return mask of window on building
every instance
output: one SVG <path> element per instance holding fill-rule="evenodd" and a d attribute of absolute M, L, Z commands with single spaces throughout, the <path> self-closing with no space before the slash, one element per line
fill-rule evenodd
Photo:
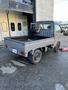
<path fill-rule="evenodd" d="M 21 31 L 22 30 L 21 23 L 18 23 L 18 30 Z"/>
<path fill-rule="evenodd" d="M 15 24 L 13 23 L 11 23 L 11 31 L 15 31 Z"/>

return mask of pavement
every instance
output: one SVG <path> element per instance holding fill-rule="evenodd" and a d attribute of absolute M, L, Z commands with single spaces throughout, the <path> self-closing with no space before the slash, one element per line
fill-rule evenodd
<path fill-rule="evenodd" d="M 24 57 L 17 56 L 9 52 L 6 48 L 2 47 L 0 47 L 0 90 L 68 90 L 68 52 L 60 52 L 60 51 L 57 53 L 52 52 L 54 51 L 49 51 L 43 54 L 43 57 L 40 63 L 36 65 L 33 65 L 28 62 L 27 59 L 23 58 Z M 61 47 L 64 48 L 68 47 L 68 36 L 63 36 L 61 44 Z"/>

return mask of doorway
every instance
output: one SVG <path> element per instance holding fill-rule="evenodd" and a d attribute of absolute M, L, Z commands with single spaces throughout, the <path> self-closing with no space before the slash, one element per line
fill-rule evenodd
<path fill-rule="evenodd" d="M 28 31 L 30 28 L 30 23 L 34 22 L 33 21 L 33 14 L 24 13 L 22 14 L 27 16 L 28 27 Z"/>
<path fill-rule="evenodd" d="M 23 14 L 27 16 L 27 20 L 28 26 L 28 36 L 30 32 L 30 24 L 33 23 L 33 14 L 23 13 Z"/>

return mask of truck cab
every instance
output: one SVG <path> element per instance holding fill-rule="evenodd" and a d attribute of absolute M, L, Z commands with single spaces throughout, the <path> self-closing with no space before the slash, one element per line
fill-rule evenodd
<path fill-rule="evenodd" d="M 39 21 L 41 22 L 31 23 L 31 27 L 29 33 L 30 33 L 29 36 L 34 37 L 36 36 L 44 38 L 52 38 L 53 37 L 60 41 L 62 37 L 62 30 L 61 26 L 57 23 L 53 21 Z"/>

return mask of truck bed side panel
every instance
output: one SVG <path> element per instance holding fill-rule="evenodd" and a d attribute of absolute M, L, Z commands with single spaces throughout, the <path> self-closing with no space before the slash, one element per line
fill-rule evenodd
<path fill-rule="evenodd" d="M 45 47 L 49 45 L 54 44 L 54 38 L 48 38 L 46 39 L 38 40 L 30 42 L 25 43 L 25 52 L 29 52 L 30 50 L 34 50 L 40 48 Z"/>

